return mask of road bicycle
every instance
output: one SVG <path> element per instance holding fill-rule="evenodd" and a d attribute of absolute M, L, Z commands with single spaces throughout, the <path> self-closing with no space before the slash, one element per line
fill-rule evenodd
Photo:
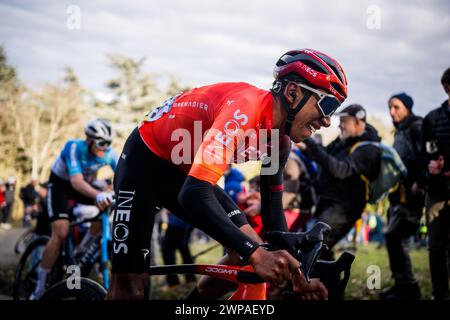
<path fill-rule="evenodd" d="M 34 228 L 27 228 L 16 241 L 14 246 L 14 250 L 15 254 L 19 255 L 23 253 L 28 246 L 34 239 Z"/>
<path fill-rule="evenodd" d="M 354 260 L 354 255 L 346 251 L 335 261 L 328 261 L 318 260 L 321 250 L 325 248 L 324 242 L 324 236 L 332 228 L 323 222 L 318 222 L 309 232 L 268 232 L 266 236 L 267 244 L 262 245 L 268 250 L 274 250 L 285 249 L 301 263 L 301 268 L 308 282 L 312 278 L 320 278 L 329 291 L 329 300 L 344 300 L 344 292 L 350 276 L 351 266 Z M 177 265 L 155 266 L 150 267 L 149 275 L 190 274 L 206 275 L 226 280 L 237 284 L 237 288 L 230 296 L 229 300 L 267 300 L 267 283 L 255 273 L 251 265 L 234 266 L 207 264 L 187 264 L 185 265 Z M 52 287 L 42 296 L 42 300 L 81 299 L 95 300 L 102 299 L 106 296 L 106 290 L 88 279 L 82 279 L 81 286 L 77 289 L 70 289 L 63 280 Z M 286 300 L 296 300 L 300 297 L 288 288 L 283 293 L 282 298 Z"/>
<path fill-rule="evenodd" d="M 84 280 L 88 278 L 97 263 L 104 288 L 109 288 L 109 269 L 108 262 L 112 238 L 109 218 L 110 208 L 101 212 L 95 217 L 69 223 L 70 230 L 68 238 L 67 238 L 58 258 L 47 278 L 46 288 L 50 287 L 65 278 L 69 266 L 76 266 Z M 14 280 L 12 287 L 12 295 L 14 300 L 27 299 L 34 290 L 37 283 L 37 270 L 42 258 L 43 251 L 50 238 L 47 236 L 39 236 L 29 244 L 22 255 L 16 268 Z M 85 223 L 94 221 L 101 220 L 101 236 L 96 237 L 87 247 L 85 250 L 75 256 L 74 249 L 80 237 L 79 232 L 79 226 Z M 87 280 L 82 281 L 91 283 Z"/>

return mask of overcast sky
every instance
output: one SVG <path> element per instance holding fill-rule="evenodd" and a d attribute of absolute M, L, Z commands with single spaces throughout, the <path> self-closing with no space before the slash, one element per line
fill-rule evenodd
<path fill-rule="evenodd" d="M 238 0 L 216 1 L 211 0 L 83 1 L 4 1 L 0 2 L 0 44 L 6 47 L 9 60 L 18 70 L 21 79 L 36 88 L 47 82 L 54 82 L 61 77 L 63 68 L 68 65 L 75 69 L 83 85 L 101 93 L 106 93 L 105 82 L 114 75 L 107 63 L 106 53 L 119 53 L 136 58 L 147 57 L 144 70 L 163 75 L 172 74 L 185 84 L 195 86 L 224 81 L 245 81 L 263 88 L 271 86 L 273 65 L 282 53 L 288 50 L 307 47 L 317 49 L 329 54 L 341 62 L 349 80 L 349 97 L 346 103 L 356 102 L 366 106 L 369 112 L 387 118 L 387 100 L 394 93 L 405 91 L 411 94 L 415 101 L 414 111 L 421 115 L 438 106 L 446 97 L 440 84 L 440 78 L 444 70 L 450 66 L 450 1 L 402 1 L 356 0 L 342 1 Z M 68 15 L 67 10 L 70 5 L 78 6 L 81 12 L 80 29 L 70 29 L 67 25 Z"/>

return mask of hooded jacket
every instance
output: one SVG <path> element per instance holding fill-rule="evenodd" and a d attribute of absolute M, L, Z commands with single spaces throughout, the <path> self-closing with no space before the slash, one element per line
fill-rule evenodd
<path fill-rule="evenodd" d="M 378 142 L 381 140 L 375 128 L 366 123 L 366 129 L 362 135 L 342 140 L 338 137 L 326 147 L 319 146 L 311 139 L 307 139 L 305 142 L 307 146 L 306 153 L 312 160 L 316 161 L 320 168 L 318 193 L 320 197 L 319 201 L 324 200 L 337 203 L 348 209 L 349 214 L 361 214 L 366 204 L 366 184 L 360 176 L 363 175 L 370 180 L 375 179 L 380 169 L 380 163 L 381 153 L 380 149 L 372 145 L 367 145 L 359 147 L 351 153 L 351 149 L 357 142 L 368 141 Z"/>
<path fill-rule="evenodd" d="M 413 114 L 409 114 L 401 123 L 394 123 L 395 128 L 394 141 L 393 146 L 400 156 L 408 171 L 407 179 L 403 180 L 402 185 L 396 191 L 389 195 L 389 199 L 390 203 L 395 205 L 400 203 L 408 205 L 413 208 L 420 210 L 423 205 L 423 199 L 420 197 L 412 195 L 411 190 L 412 184 L 417 181 L 419 175 L 420 163 L 420 151 L 422 140 L 422 125 L 423 119 Z"/>
<path fill-rule="evenodd" d="M 423 122 L 422 131 L 423 136 L 421 149 L 422 167 L 421 174 L 418 182 L 421 187 L 425 186 L 429 195 L 438 200 L 446 200 L 450 198 L 450 178 L 443 173 L 450 170 L 450 108 L 448 104 L 448 99 L 442 103 L 441 107 L 435 109 L 428 113 Z M 444 156 L 444 166 L 443 171 L 440 175 L 434 176 L 428 174 L 428 165 L 431 160 L 435 160 L 440 156 Z"/>

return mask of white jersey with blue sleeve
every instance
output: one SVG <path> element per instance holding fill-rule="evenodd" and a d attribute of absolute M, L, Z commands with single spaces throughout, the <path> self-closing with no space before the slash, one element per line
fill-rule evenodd
<path fill-rule="evenodd" d="M 110 166 L 115 171 L 118 158 L 116 153 L 109 147 L 105 152 L 104 156 L 100 158 L 91 153 L 88 145 L 85 140 L 77 139 L 70 140 L 66 143 L 51 169 L 52 172 L 64 180 L 70 180 L 70 177 L 76 174 L 82 174 L 85 180 L 89 182 L 94 180 L 99 169 L 105 166 Z"/>

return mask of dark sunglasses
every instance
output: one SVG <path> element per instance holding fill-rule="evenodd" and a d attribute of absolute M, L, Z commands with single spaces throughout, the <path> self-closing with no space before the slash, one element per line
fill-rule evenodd
<path fill-rule="evenodd" d="M 111 142 L 103 140 L 98 140 L 100 141 L 94 141 L 94 142 L 97 147 L 101 149 L 105 149 L 110 146 Z"/>
<path fill-rule="evenodd" d="M 340 107 L 341 103 L 336 97 L 330 94 L 327 94 L 323 92 L 310 87 L 304 84 L 300 83 L 295 83 L 299 86 L 313 93 L 318 95 L 319 99 L 318 99 L 317 103 L 321 112 L 324 117 L 331 117 L 336 110 Z"/>

